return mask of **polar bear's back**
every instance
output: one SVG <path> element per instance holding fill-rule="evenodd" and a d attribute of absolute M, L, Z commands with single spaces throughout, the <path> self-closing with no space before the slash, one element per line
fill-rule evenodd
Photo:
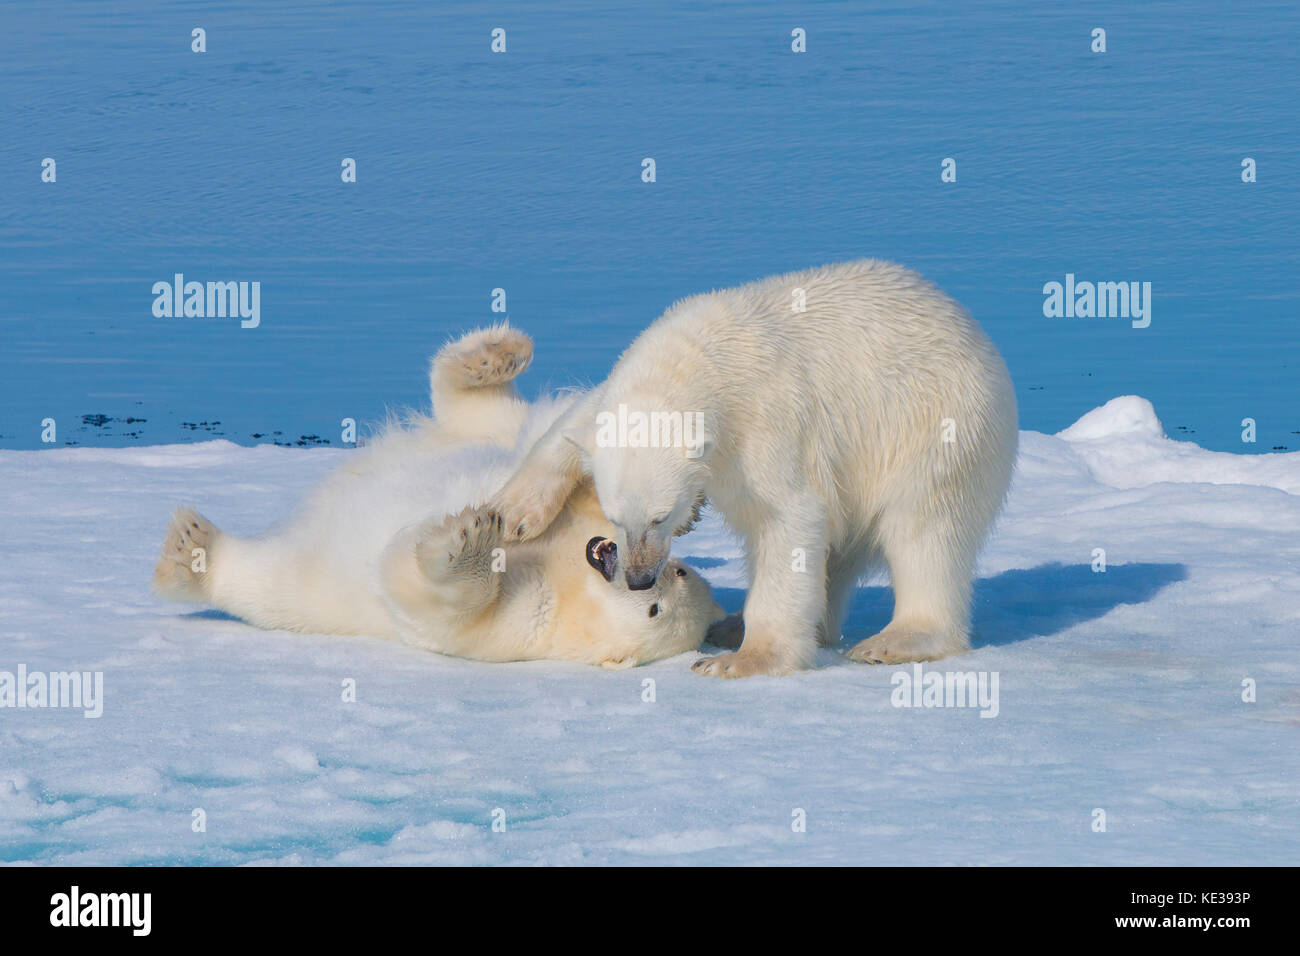
<path fill-rule="evenodd" d="M 671 394 L 705 394 L 721 404 L 724 417 L 746 444 L 747 469 L 781 468 L 796 460 L 831 500 L 860 494 L 860 501 L 842 503 L 858 513 L 875 509 L 882 497 L 903 494 L 911 487 L 975 483 L 1003 489 L 1015 455 L 1017 428 L 1014 392 L 1005 364 L 990 340 L 960 305 L 914 271 L 880 260 L 860 260 L 799 271 L 679 301 L 630 348 L 611 377 L 632 384 L 660 379 Z M 701 390 L 678 369 L 707 382 Z"/>
<path fill-rule="evenodd" d="M 908 438 L 907 432 L 918 431 L 926 441 L 938 432 L 944 418 L 987 441 L 1005 423 L 1008 402 L 1014 423 L 1014 394 L 1005 364 L 986 334 L 959 304 L 913 270 L 878 260 L 862 260 L 780 276 L 735 290 L 736 312 L 781 346 L 775 368 L 791 370 L 793 389 L 811 395 L 814 389 L 835 396 L 827 426 L 855 417 L 870 424 L 875 437 Z M 803 288 L 804 312 L 792 309 L 792 288 Z"/>
<path fill-rule="evenodd" d="M 885 400 L 900 381 L 933 379 L 935 392 L 985 386 L 992 379 L 1007 379 L 1005 367 L 986 335 L 961 306 L 918 273 L 892 263 L 876 260 L 861 260 L 799 271 L 681 301 L 664 318 L 681 316 L 689 326 L 692 314 L 715 309 L 715 343 L 725 355 L 727 338 L 759 354 L 767 371 L 789 368 L 802 372 L 807 381 L 853 384 L 856 392 L 866 391 Z M 876 373 L 863 376 L 869 365 Z"/>

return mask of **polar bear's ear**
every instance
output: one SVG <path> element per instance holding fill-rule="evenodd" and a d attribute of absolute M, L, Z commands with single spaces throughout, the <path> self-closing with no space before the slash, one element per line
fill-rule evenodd
<path fill-rule="evenodd" d="M 707 504 L 707 497 L 701 492 L 693 503 L 690 515 L 685 523 L 674 529 L 673 534 L 675 537 L 684 535 L 690 532 L 700 520 L 702 510 Z"/>

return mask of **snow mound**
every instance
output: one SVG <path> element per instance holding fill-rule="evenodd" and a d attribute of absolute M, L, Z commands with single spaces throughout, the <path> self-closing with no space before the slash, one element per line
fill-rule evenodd
<path fill-rule="evenodd" d="M 1070 442 L 1100 440 L 1123 436 L 1130 436 L 1152 439 L 1165 438 L 1163 428 L 1150 401 L 1138 396 L 1121 396 L 1109 401 L 1104 405 L 1087 413 L 1071 426 L 1059 433 L 1058 437 Z"/>
<path fill-rule="evenodd" d="M 1300 452 L 1241 455 L 1206 450 L 1192 442 L 1168 439 L 1150 401 L 1137 396 L 1120 396 L 1091 411 L 1054 437 L 1068 443 L 1075 456 L 1081 460 L 1094 480 L 1115 488 L 1130 489 L 1165 483 L 1242 484 L 1273 488 L 1300 495 Z"/>

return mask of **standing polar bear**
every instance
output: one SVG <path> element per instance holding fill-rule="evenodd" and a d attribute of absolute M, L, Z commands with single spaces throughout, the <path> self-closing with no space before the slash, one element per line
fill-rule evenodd
<path fill-rule="evenodd" d="M 848 653 L 852 659 L 873 664 L 933 660 L 967 650 L 975 555 L 1006 496 L 1018 444 L 1017 408 L 1008 371 L 996 348 L 960 306 L 912 271 L 882 261 L 864 260 L 798 272 L 681 300 L 637 338 L 603 382 L 551 426 L 493 502 L 509 534 L 521 540 L 545 532 L 584 475 L 592 475 L 602 510 L 616 528 L 627 584 L 634 589 L 652 586 L 668 558 L 672 533 L 705 496 L 744 541 L 750 577 L 743 617 L 743 644 L 738 651 L 695 662 L 696 672 L 723 677 L 787 673 L 811 666 L 817 644 L 838 644 L 843 615 L 859 578 L 878 561 L 887 565 L 895 597 L 891 623 Z M 704 438 L 685 442 L 677 422 L 701 420 Z"/>
<path fill-rule="evenodd" d="M 540 435 L 572 398 L 526 404 L 511 382 L 532 360 L 532 341 L 513 328 L 498 326 L 476 332 L 446 346 L 433 360 L 431 381 L 436 417 L 417 417 L 405 427 L 390 427 L 379 439 L 349 454 L 287 522 L 258 537 L 226 535 L 191 508 L 176 512 L 154 571 L 154 587 L 166 597 L 210 604 L 260 627 L 394 638 L 437 652 L 488 661 L 558 659 L 622 668 L 699 648 L 709 625 L 724 616 L 705 581 L 684 563 L 670 562 L 647 591 L 635 592 L 617 581 L 618 552 L 589 482 L 578 488 L 546 533 L 528 544 L 505 541 L 499 515 L 472 504 L 505 480 L 517 462 L 514 446 Z"/>

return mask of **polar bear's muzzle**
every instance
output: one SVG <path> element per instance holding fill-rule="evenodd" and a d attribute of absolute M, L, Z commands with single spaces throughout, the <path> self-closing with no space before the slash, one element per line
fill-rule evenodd
<path fill-rule="evenodd" d="M 654 585 L 658 578 L 658 568 L 653 568 L 643 571 L 635 571 L 629 568 L 625 575 L 628 588 L 633 591 L 648 590 Z"/>
<path fill-rule="evenodd" d="M 655 585 L 668 559 L 668 549 L 656 550 L 643 545 L 629 548 L 629 553 L 623 562 L 625 579 L 629 589 L 634 591 L 647 590 Z"/>

